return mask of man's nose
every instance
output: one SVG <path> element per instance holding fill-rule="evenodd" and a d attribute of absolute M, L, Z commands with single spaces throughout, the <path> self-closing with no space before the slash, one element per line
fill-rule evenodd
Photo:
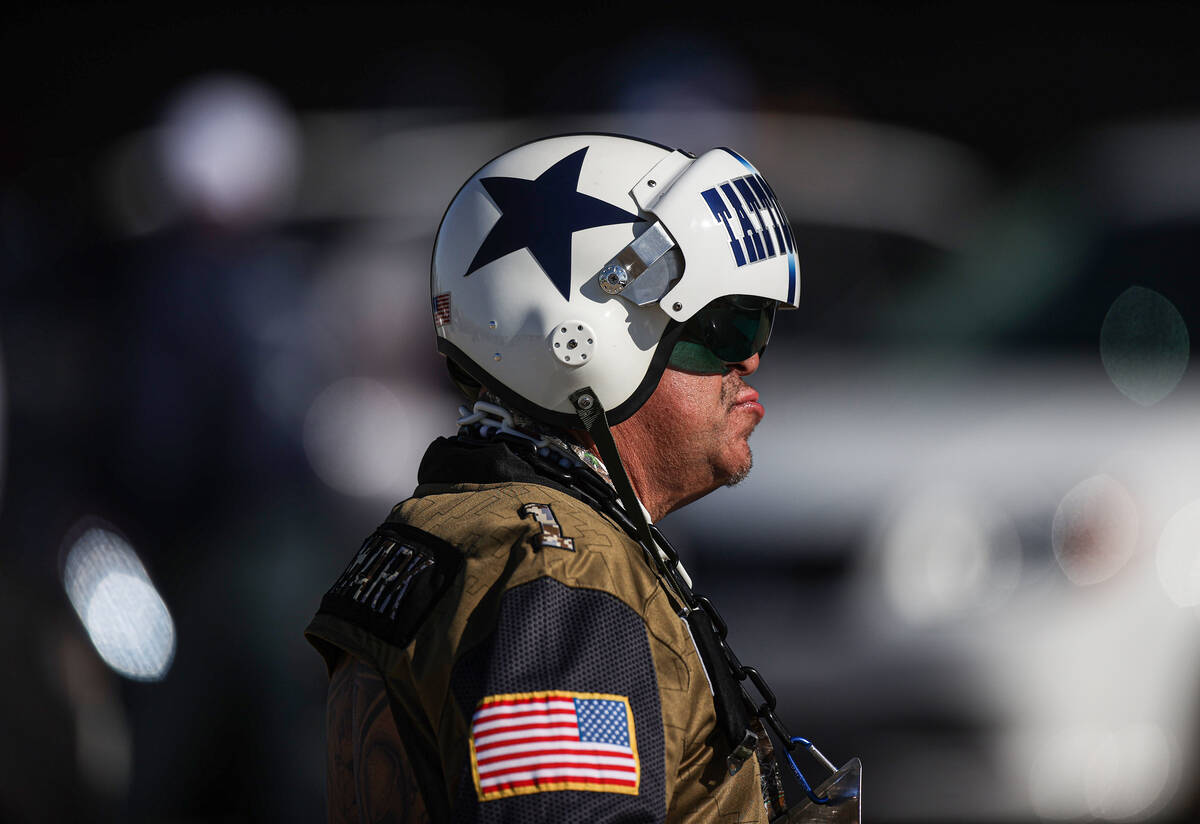
<path fill-rule="evenodd" d="M 727 364 L 731 372 L 736 372 L 743 376 L 751 374 L 757 370 L 760 362 L 760 356 L 758 352 L 748 358 L 741 361 Z"/>

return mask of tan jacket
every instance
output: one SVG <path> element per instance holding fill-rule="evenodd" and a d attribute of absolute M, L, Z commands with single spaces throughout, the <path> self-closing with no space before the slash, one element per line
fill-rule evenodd
<path fill-rule="evenodd" d="M 342 650 L 368 663 L 382 673 L 410 759 L 420 766 L 422 792 L 430 809 L 450 810 L 453 821 L 576 821 L 766 822 L 758 765 L 752 757 L 734 776 L 728 776 L 707 676 L 685 622 L 676 614 L 638 545 L 605 515 L 565 492 L 537 483 L 507 482 L 486 484 L 423 484 L 414 497 L 398 505 L 328 594 L 305 634 L 333 665 Z M 605 784 L 603 765 L 560 764 L 550 750 L 521 753 L 532 766 L 485 757 L 529 729 L 496 736 L 497 722 L 471 721 L 478 710 L 505 704 L 537 713 L 549 699 L 576 705 L 581 737 L 588 725 L 607 736 L 611 727 L 584 717 L 593 711 L 617 716 L 612 758 L 602 760 L 623 778 Z M 537 766 L 545 775 L 528 775 Z"/>

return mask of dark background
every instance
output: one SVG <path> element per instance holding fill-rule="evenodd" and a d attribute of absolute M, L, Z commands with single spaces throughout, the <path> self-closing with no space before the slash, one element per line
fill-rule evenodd
<path fill-rule="evenodd" d="M 762 377 L 768 420 L 756 440 L 760 477 L 666 521 L 703 589 L 711 590 L 753 660 L 777 684 L 787 719 L 837 760 L 861 753 L 867 764 L 868 821 L 1141 818 L 1195 818 L 1195 614 L 1147 608 L 1118 582 L 1150 557 L 1169 514 L 1194 497 L 1194 382 L 1186 375 L 1168 398 L 1135 404 L 1100 356 L 1100 326 L 1131 285 L 1162 295 L 1194 330 L 1200 142 L 1200 14 L 1188 4 L 885 4 L 846 2 L 695 10 L 617 5 L 540 6 L 355 4 L 272 7 L 42 4 L 8 11 L 0 35 L 0 343 L 4 433 L 0 533 L 0 641 L 8 667 L 0 719 L 0 819 L 16 821 L 315 821 L 323 818 L 323 669 L 300 635 L 322 593 L 404 483 L 353 495 L 312 466 L 310 403 L 340 379 L 385 396 L 384 411 L 417 434 L 391 452 L 409 473 L 429 436 L 452 431 L 454 401 L 426 328 L 425 266 L 439 212 L 409 203 L 446 203 L 471 171 L 518 140 L 581 127 L 638 133 L 698 151 L 725 143 L 745 151 L 775 184 L 796 225 L 804 277 L 803 307 L 778 328 Z M 268 92 L 299 134 L 298 195 L 259 213 L 179 201 L 153 214 L 165 191 L 152 151 L 142 153 L 191 84 L 229 74 Z M 1015 534 L 1022 569 L 996 610 L 974 613 L 986 587 L 930 611 L 887 612 L 887 532 L 930 447 L 958 439 L 995 450 L 940 477 Z M 105 669 L 62 587 L 68 549 L 91 525 L 113 530 L 135 548 L 174 619 L 178 650 L 162 681 L 135 683 Z M 787 199 L 805 191 L 828 123 L 862 125 L 881 142 L 918 134 L 932 155 L 961 165 L 961 225 L 941 215 L 942 235 L 866 219 L 884 190 L 905 193 L 874 165 L 820 184 L 855 178 L 846 211 L 821 214 Z M 1075 482 L 1098 471 L 1131 490 L 1139 524 L 1135 560 L 1096 584 L 1074 575 L 1052 521 Z M 1191 344 L 1142 331 L 1143 373 Z M 1100 497 L 1081 551 L 1104 556 L 1111 500 Z M 1059 435 L 1095 425 L 1095 454 L 1062 451 Z M 135 217 L 120 208 L 124 156 L 138 168 Z M 1048 758 L 1080 792 L 1037 789 Z M 1155 140 L 1137 150 L 1112 127 L 1149 123 Z M 427 175 L 353 151 L 387 145 Z M 1123 191 L 1170 194 L 1129 217 Z M 1143 804 L 1103 787 L 1163 785 Z M 1141 760 L 1119 760 L 1133 740 L 1150 742 Z M 365 156 L 378 177 L 340 171 Z M 1124 691 L 1112 686 L 1133 668 L 1146 678 Z M 1083 708 L 1053 737 L 1062 708 Z M 1113 430 L 1144 439 L 1110 444 Z"/>

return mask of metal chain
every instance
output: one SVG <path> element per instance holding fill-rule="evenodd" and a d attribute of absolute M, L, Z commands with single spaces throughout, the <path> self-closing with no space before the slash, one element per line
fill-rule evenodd
<path fill-rule="evenodd" d="M 743 665 L 727 642 L 728 626 L 709 598 L 686 591 L 677 593 L 689 608 L 701 610 L 708 619 L 717 638 L 718 645 L 734 678 L 742 685 L 742 691 L 751 707 L 755 703 L 745 688 L 747 680 L 757 692 L 761 700 L 754 713 L 780 738 L 787 750 L 792 751 L 796 746 L 790 733 L 775 712 L 778 698 L 755 667 Z M 678 554 L 656 527 L 651 525 L 652 534 L 661 547 L 667 559 L 667 565 L 673 570 L 679 563 Z"/>

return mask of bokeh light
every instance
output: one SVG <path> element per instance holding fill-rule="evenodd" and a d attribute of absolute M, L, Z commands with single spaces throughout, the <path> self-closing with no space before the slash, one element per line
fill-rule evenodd
<path fill-rule="evenodd" d="M 401 395 L 380 381 L 364 377 L 343 378 L 328 387 L 312 403 L 304 424 L 303 440 L 306 453 L 315 472 L 330 487 L 347 495 L 365 497 L 407 494 L 415 477 L 415 468 L 430 439 L 430 430 L 443 420 L 453 425 L 448 416 L 438 417 L 426 404 Z"/>
<path fill-rule="evenodd" d="M 1127 289 L 1114 301 L 1104 319 L 1100 334 L 1100 352 L 1103 365 L 1114 385 L 1125 395 L 1139 404 L 1150 406 L 1162 400 L 1174 390 L 1186 370 L 1190 352 L 1189 334 L 1185 321 L 1172 302 L 1158 292 L 1138 286 Z"/>
<path fill-rule="evenodd" d="M 915 624 L 922 624 L 949 619 L 992 608 L 1011 593 L 1020 578 L 1021 548 L 1015 529 L 1004 514 L 958 491 L 948 488 L 930 487 L 903 504 L 885 532 L 883 540 L 883 576 L 889 599 L 895 611 Z"/>
<path fill-rule="evenodd" d="M 167 182 L 183 206 L 220 222 L 241 222 L 275 214 L 287 206 L 297 179 L 299 158 L 299 138 L 293 118 L 277 96 L 256 81 L 245 77 L 221 76 L 203 79 L 181 92 L 168 109 L 159 140 Z"/>
<path fill-rule="evenodd" d="M 63 575 L 65 590 L 99 655 L 115 672 L 134 680 L 155 681 L 164 678 L 173 661 L 176 641 L 174 623 L 163 600 L 151 582 L 143 564 L 128 542 L 114 532 L 98 527 L 91 527 L 74 542 L 67 555 Z"/>
<path fill-rule="evenodd" d="M 1107 475 L 1098 475 L 1085 480 L 1070 490 L 1060 502 L 1053 519 L 1051 539 L 1056 560 L 1069 580 L 1078 585 L 1092 585 L 1112 577 L 1128 562 L 1136 547 L 1139 522 L 1138 509 L 1131 495 L 1119 482 Z"/>
<path fill-rule="evenodd" d="M 1092 814 L 1105 819 L 1121 821 L 1145 819 L 1172 798 L 1177 778 L 1175 745 L 1162 728 L 1152 724 L 1138 724 L 1116 730 L 1112 735 L 1108 757 L 1112 766 L 1110 774 L 1096 777 L 1089 787 L 1089 809 Z"/>
<path fill-rule="evenodd" d="M 1181 606 L 1200 606 L 1200 501 L 1194 501 L 1177 511 L 1165 525 L 1157 547 L 1157 566 L 1161 583 L 1172 601 Z"/>
<path fill-rule="evenodd" d="M 1162 728 L 1151 724 L 1134 724 L 1115 730 L 1100 728 L 1077 728 L 1051 733 L 1033 760 L 1029 784 L 1030 801 L 1037 815 L 1046 820 L 1067 820 L 1089 818 L 1113 821 L 1141 820 L 1150 816 L 1171 799 L 1177 782 L 1174 746 Z"/>
<path fill-rule="evenodd" d="M 1085 816 L 1088 811 L 1087 793 L 1089 777 L 1096 774 L 1097 769 L 1107 769 L 1109 764 L 1097 758 L 1108 742 L 1104 732 L 1089 729 L 1060 732 L 1050 737 L 1035 756 L 1031 767 L 1029 785 L 1030 800 L 1037 816 L 1049 820 L 1068 820 Z"/>

